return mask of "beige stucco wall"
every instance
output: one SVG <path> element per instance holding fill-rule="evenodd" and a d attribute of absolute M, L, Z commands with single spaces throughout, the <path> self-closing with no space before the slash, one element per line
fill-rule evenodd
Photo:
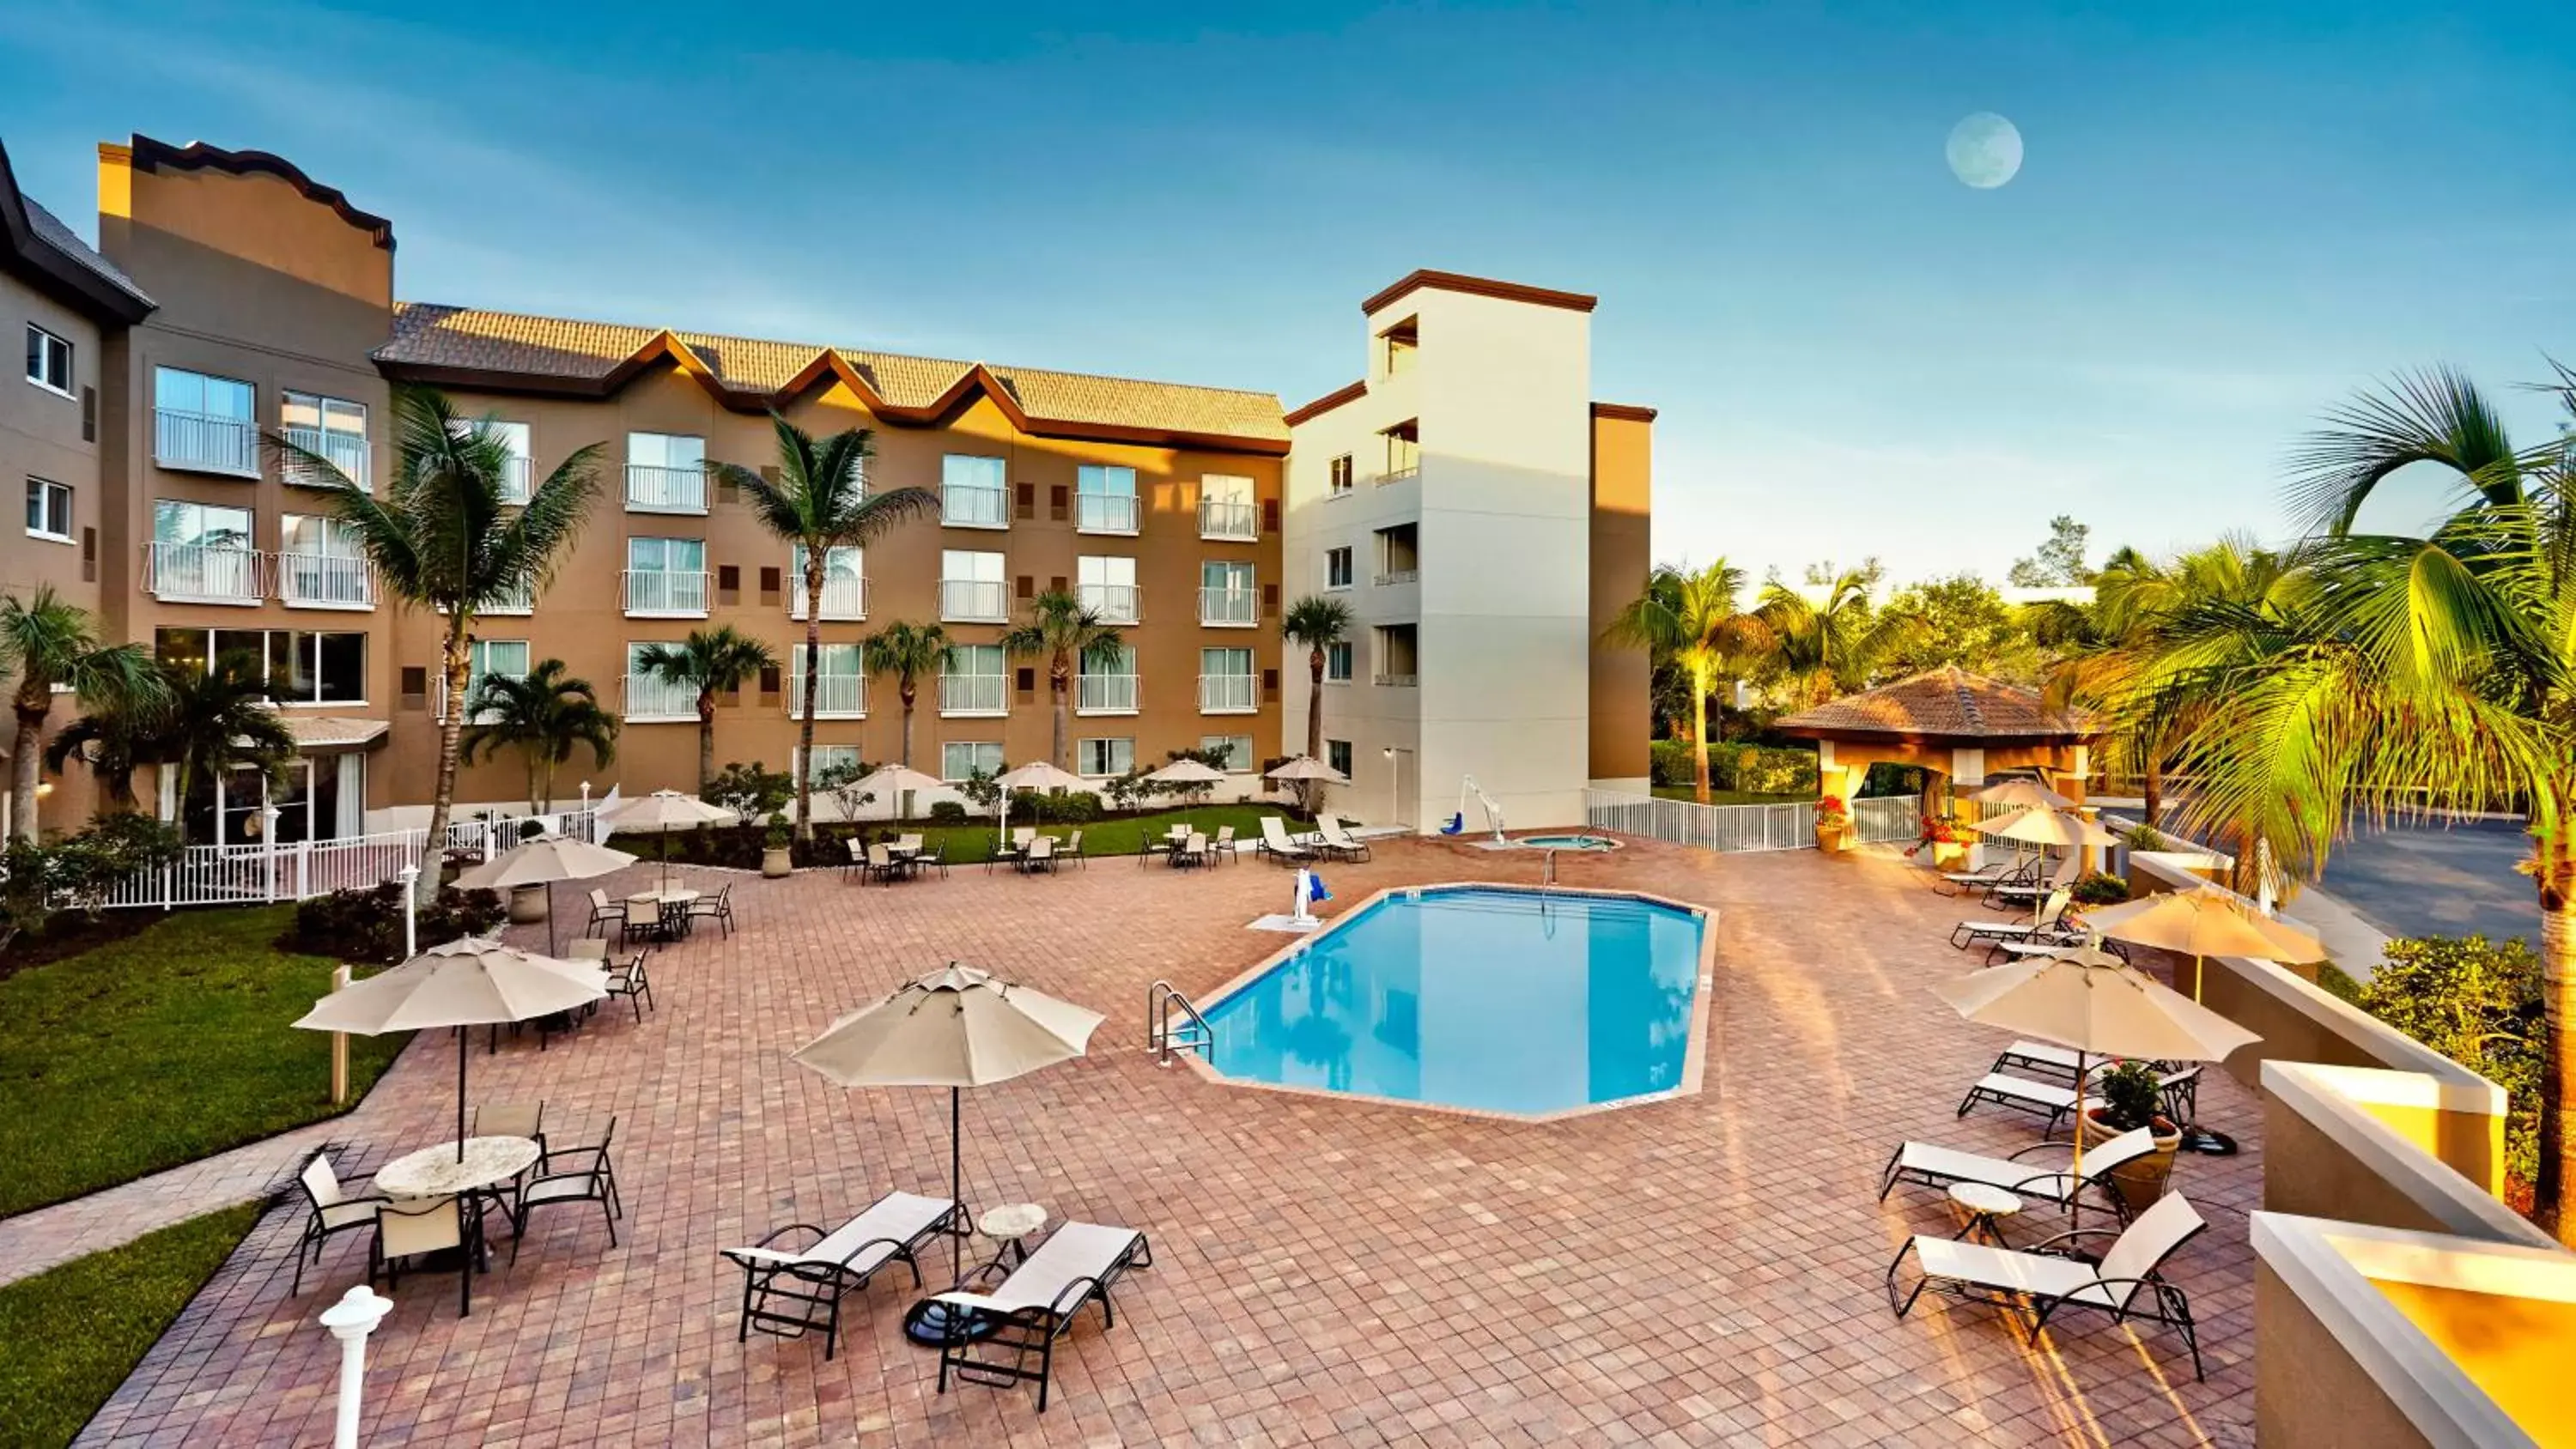
<path fill-rule="evenodd" d="M 1642 593 L 1652 568 L 1651 529 L 1652 422 L 1642 417 L 1605 415 L 1596 409 L 1592 422 L 1592 498 L 1590 564 L 1590 678 L 1589 773 L 1593 780 L 1644 780 L 1650 775 L 1651 669 L 1647 651 L 1606 646 L 1600 636 L 1618 614 Z"/>
<path fill-rule="evenodd" d="M 2301 1297 L 2267 1264 L 2256 1263 L 2255 1318 L 2256 1443 L 2264 1449 L 2432 1449 L 2433 1442 L 2414 1426 L 2385 1389 L 2342 1347 Z"/>

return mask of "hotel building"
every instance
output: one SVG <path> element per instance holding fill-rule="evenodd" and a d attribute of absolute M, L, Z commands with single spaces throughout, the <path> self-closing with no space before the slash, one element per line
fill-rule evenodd
<path fill-rule="evenodd" d="M 180 802 L 145 769 L 136 789 L 207 842 L 256 840 L 271 806 L 281 841 L 344 837 L 424 819 L 437 758 L 439 617 L 388 599 L 320 495 L 282 479 L 260 436 L 278 430 L 380 491 L 392 472 L 391 386 L 431 384 L 505 434 L 517 487 L 536 487 L 577 448 L 599 445 L 604 478 L 594 513 L 542 592 L 477 620 L 474 671 L 516 673 L 558 658 L 625 722 L 611 765 L 575 754 L 559 794 L 695 785 L 696 702 L 637 669 L 637 650 L 725 623 L 770 643 L 781 665 L 717 701 L 717 758 L 790 765 L 805 630 L 798 560 L 702 464 L 775 465 L 772 408 L 813 432 L 873 428 L 870 486 L 930 489 L 940 510 L 827 562 L 818 756 L 879 762 L 898 754 L 901 708 L 891 681 L 863 676 L 859 641 L 889 621 L 940 622 L 957 648 L 916 702 L 912 765 L 949 779 L 1045 756 L 1052 734 L 1045 670 L 997 642 L 1037 593 L 1066 588 L 1122 632 L 1121 658 L 1083 671 L 1073 701 L 1073 769 L 1105 778 L 1183 748 L 1223 748 L 1255 794 L 1262 764 L 1303 748 L 1306 653 L 1283 663 L 1280 612 L 1303 593 L 1346 590 L 1359 620 L 1325 704 L 1333 762 L 1353 770 L 1352 813 L 1382 817 L 1391 767 L 1410 771 L 1400 813 L 1426 827 L 1474 773 L 1522 825 L 1576 821 L 1585 782 L 1645 776 L 1645 660 L 1592 647 L 1600 624 L 1644 582 L 1649 414 L 1588 399 L 1588 298 L 1423 272 L 1368 302 L 1369 379 L 1290 414 L 1274 395 L 396 300 L 394 226 L 273 155 L 137 138 L 100 147 L 97 249 L 19 192 L 0 152 L 0 322 L 26 328 L 28 378 L 0 403 L 0 471 L 26 481 L 27 528 L 0 545 L 0 588 L 50 585 L 98 618 L 101 632 L 191 669 L 240 650 L 264 658 L 304 757 L 280 790 L 247 773 Z M 525 770 L 510 753 L 462 772 L 460 805 L 524 808 Z M 45 823 L 76 825 L 95 800 L 78 766 L 51 781 Z"/>

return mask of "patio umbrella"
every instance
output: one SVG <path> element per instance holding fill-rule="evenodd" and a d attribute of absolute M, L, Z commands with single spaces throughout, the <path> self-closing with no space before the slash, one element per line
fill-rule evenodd
<path fill-rule="evenodd" d="M 1970 827 L 1981 834 L 2043 847 L 2056 846 L 2076 851 L 2084 847 L 2105 848 L 2119 844 L 2119 836 L 2075 814 L 2047 807 L 2028 807 L 2007 815 L 1979 822 Z M 2034 901 L 2034 921 L 2044 907 L 2045 891 L 2039 892 Z M 2081 855 L 2070 855 L 2068 867 L 2080 865 Z"/>
<path fill-rule="evenodd" d="M 433 947 L 407 962 L 324 996 L 294 1027 L 371 1036 L 393 1032 L 517 1023 L 569 1010 L 607 996 L 607 976 L 599 964 L 554 959 L 472 936 Z M 457 1126 L 458 1159 L 462 1160 L 466 1118 L 467 1034 L 458 1031 Z"/>
<path fill-rule="evenodd" d="M 1055 766 L 1050 762 L 1041 760 L 1031 762 L 996 777 L 994 782 L 1002 787 L 997 834 L 1007 832 L 1007 817 L 1012 792 L 1022 789 L 1040 791 L 1075 790 L 1084 788 L 1087 782 L 1080 777 Z"/>
<path fill-rule="evenodd" d="M 948 783 L 902 764 L 888 764 L 880 767 L 866 776 L 862 782 L 872 791 L 891 792 L 894 816 L 903 817 L 902 795 L 945 788 Z"/>
<path fill-rule="evenodd" d="M 1085 1053 L 1088 1038 L 1105 1018 L 1100 1014 L 997 978 L 983 970 L 954 963 L 900 987 L 879 1002 L 844 1017 L 792 1054 L 792 1060 L 842 1086 L 943 1086 L 951 1089 L 952 1199 L 962 1207 L 962 1088 L 998 1083 Z M 952 1277 L 962 1276 L 962 1247 L 952 1238 Z"/>
<path fill-rule="evenodd" d="M 636 861 L 635 855 L 563 836 L 556 835 L 534 839 L 461 874 L 456 883 L 460 888 L 504 890 L 522 885 L 544 885 L 547 889 L 550 956 L 560 943 L 550 886 L 556 881 L 588 879 L 614 872 Z"/>
<path fill-rule="evenodd" d="M 1194 758 L 1182 758 L 1154 771 L 1143 777 L 1148 782 L 1179 787 L 1185 791 L 1201 790 L 1223 782 L 1226 774 Z"/>
<path fill-rule="evenodd" d="M 2077 1051 L 2074 1174 L 2080 1178 L 2087 1055 L 2164 1060 L 2214 1061 L 2261 1038 L 2162 985 L 2093 945 L 2055 949 L 2022 961 L 1939 983 L 1933 991 L 1968 1020 L 2069 1047 Z"/>
<path fill-rule="evenodd" d="M 1968 793 L 1968 798 L 1984 803 L 2018 809 L 2040 808 L 2056 810 L 2070 809 L 2076 803 L 2036 780 L 2021 776 L 2013 776 Z"/>
<path fill-rule="evenodd" d="M 2318 937 L 2290 924 L 2253 913 L 2231 896 L 2208 888 L 2157 894 L 2087 913 L 2084 927 L 2106 938 L 2191 955 L 2194 959 L 2194 1001 L 2200 1000 L 2200 964 L 2207 956 L 2242 956 L 2301 963 L 2323 959 L 2327 953 Z"/>
<path fill-rule="evenodd" d="M 667 832 L 674 828 L 692 828 L 704 824 L 721 823 L 734 818 L 734 812 L 667 788 L 624 804 L 604 819 L 611 832 L 653 831 L 661 833 L 659 886 L 667 888 Z"/>
<path fill-rule="evenodd" d="M 1275 782 L 1318 780 L 1329 783 L 1348 784 L 1349 780 L 1345 774 L 1308 756 L 1300 755 L 1291 758 L 1267 772 L 1265 778 Z"/>

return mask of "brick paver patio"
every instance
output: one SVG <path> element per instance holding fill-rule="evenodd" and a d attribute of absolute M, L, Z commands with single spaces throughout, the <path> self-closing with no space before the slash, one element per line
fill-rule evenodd
<path fill-rule="evenodd" d="M 368 1442 L 381 1445 L 794 1444 L 2251 1444 L 2252 1271 L 2244 1217 L 2259 1193 L 2253 1098 L 2222 1078 L 2203 1089 L 2202 1118 L 2249 1142 L 2238 1159 L 2184 1158 L 2176 1179 L 2213 1222 L 2175 1272 L 2202 1321 L 2210 1379 L 2195 1384 L 2178 1341 L 2077 1316 L 2034 1350 L 1992 1310 L 1927 1305 L 1899 1324 L 1880 1295 L 1881 1271 L 1909 1231 L 1953 1231 L 1944 1204 L 1924 1192 L 1873 1202 L 1877 1171 L 1901 1136 L 2007 1150 L 2034 1141 L 2033 1118 L 1951 1112 L 2000 1042 L 1958 1021 L 1923 988 L 1968 963 L 1942 939 L 1962 909 L 1889 859 L 1708 855 L 1645 843 L 1608 858 L 1563 857 L 1566 884 L 1642 887 L 1723 911 L 1705 1093 L 1555 1124 L 1510 1122 L 1225 1087 L 1141 1053 L 1143 989 L 1157 976 L 1205 991 L 1279 945 L 1242 923 L 1285 904 L 1289 877 L 1253 862 L 1196 877 L 1109 860 L 1050 880 L 961 870 L 950 880 L 864 890 L 823 874 L 738 887 L 742 928 L 658 953 L 658 1011 L 638 1026 L 611 1013 L 542 1054 L 530 1040 L 473 1063 L 478 1099 L 542 1098 L 557 1143 L 593 1141 L 612 1118 L 627 1210 L 617 1247 L 578 1209 L 538 1223 L 520 1260 L 477 1283 L 473 1316 L 457 1320 L 453 1277 L 410 1279 L 371 1347 Z M 898 1275 L 851 1299 L 837 1361 L 816 1340 L 735 1342 L 740 1277 L 716 1253 L 791 1220 L 837 1221 L 892 1186 L 933 1191 L 946 1181 L 945 1093 L 835 1090 L 785 1057 L 835 1016 L 952 957 L 1108 1012 L 1091 1057 L 968 1097 L 968 1193 L 1149 1231 L 1158 1263 L 1125 1281 L 1114 1331 L 1089 1318 L 1059 1347 L 1055 1399 L 1041 1418 L 1028 1391 L 934 1390 L 935 1357 L 897 1341 L 910 1284 Z M 363 1274 L 364 1244 L 345 1238 L 288 1298 L 296 1210 L 272 1213 L 92 1425 L 83 1443 L 314 1444 L 328 1442 L 337 1350 L 312 1317 Z M 453 1099 L 445 1041 L 415 1045 L 335 1135 L 367 1143 L 363 1166 L 437 1140 Z M 1538 859 L 1436 842 L 1381 846 L 1374 864 L 1328 871 L 1342 903 L 1403 881 L 1534 878 Z"/>

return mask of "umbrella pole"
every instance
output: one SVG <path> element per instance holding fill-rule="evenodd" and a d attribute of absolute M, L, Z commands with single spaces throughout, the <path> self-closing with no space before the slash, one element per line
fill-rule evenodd
<path fill-rule="evenodd" d="M 2204 967 L 2203 963 L 2204 959 L 2200 953 L 2194 952 L 2194 984 L 2193 1001 L 2197 1004 L 2201 1002 Z"/>
<path fill-rule="evenodd" d="M 460 1027 L 457 1031 L 458 1047 L 457 1109 L 457 1161 L 462 1163 L 466 1126 L 468 1038 Z"/>
<path fill-rule="evenodd" d="M 966 1210 L 962 1192 L 962 1091 L 952 1085 L 952 1205 L 961 1216 Z M 962 1248 L 964 1223 L 952 1223 L 952 1283 L 962 1283 Z"/>
<path fill-rule="evenodd" d="M 2080 1195 L 2082 1180 L 2083 1139 L 2085 1130 L 2085 1090 L 2088 1078 L 2088 1068 L 2085 1052 L 2078 1050 L 2075 1089 L 2074 1149 L 2069 1200 L 2069 1216 L 2080 1227 Z"/>

